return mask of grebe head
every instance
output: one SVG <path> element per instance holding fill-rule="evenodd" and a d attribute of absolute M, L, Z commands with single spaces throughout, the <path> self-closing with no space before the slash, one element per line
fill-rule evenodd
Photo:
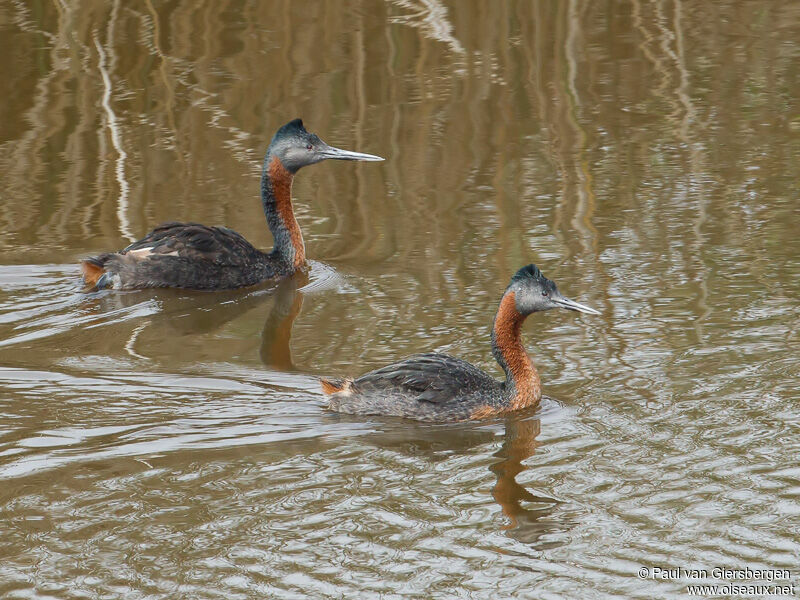
<path fill-rule="evenodd" d="M 380 161 L 385 160 L 378 156 L 339 149 L 328 145 L 315 134 L 309 133 L 304 127 L 301 119 L 296 119 L 279 128 L 271 142 L 269 152 L 273 157 L 277 157 L 289 172 L 296 173 L 301 167 L 317 163 L 327 159 L 351 160 L 360 161 Z"/>
<path fill-rule="evenodd" d="M 514 292 L 515 306 L 518 312 L 523 315 L 528 315 L 534 312 L 547 310 L 555 308 L 560 308 L 592 314 L 600 314 L 599 312 L 589 307 L 564 297 L 558 290 L 555 283 L 545 277 L 535 265 L 531 264 L 520 269 L 512 278 L 506 292 Z"/>

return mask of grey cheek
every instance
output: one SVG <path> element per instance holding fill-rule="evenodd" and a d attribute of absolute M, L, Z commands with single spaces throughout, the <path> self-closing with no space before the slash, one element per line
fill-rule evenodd
<path fill-rule="evenodd" d="M 516 299 L 516 310 L 522 314 L 528 314 L 531 310 L 535 308 L 536 299 L 531 297 L 530 294 L 524 293 L 526 294 L 520 294 Z"/>
<path fill-rule="evenodd" d="M 292 148 L 287 150 L 285 154 L 285 161 L 288 163 L 293 164 L 297 162 L 299 157 L 296 149 Z"/>

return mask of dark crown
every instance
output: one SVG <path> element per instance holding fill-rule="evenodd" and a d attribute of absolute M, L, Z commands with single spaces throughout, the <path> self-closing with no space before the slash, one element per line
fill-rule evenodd
<path fill-rule="evenodd" d="M 540 280 L 545 279 L 540 270 L 533 264 L 530 264 L 518 270 L 511 279 L 511 283 L 529 280 Z"/>
<path fill-rule="evenodd" d="M 292 135 L 303 134 L 307 133 L 306 129 L 304 128 L 302 120 L 298 118 L 299 119 L 295 119 L 284 125 L 276 132 L 276 137 L 282 137 L 288 135 Z"/>

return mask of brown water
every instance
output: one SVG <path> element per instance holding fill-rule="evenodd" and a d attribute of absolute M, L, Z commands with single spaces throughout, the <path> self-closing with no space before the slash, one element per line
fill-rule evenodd
<path fill-rule="evenodd" d="M 0 96 L 0 598 L 688 598 L 686 578 L 638 578 L 639 568 L 786 568 L 800 593 L 800 405 L 798 399 L 800 260 L 800 5 L 796 2 L 437 2 L 32 2 L 0 1 Z M 232 226 L 261 248 L 272 245 L 257 198 L 260 159 L 276 127 L 297 116 L 331 145 L 387 156 L 386 163 L 326 163 L 300 171 L 293 191 L 312 266 L 309 281 L 220 294 L 169 291 L 81 293 L 77 259 L 123 246 L 166 219 Z M 314 376 L 360 373 L 417 351 L 446 350 L 500 375 L 489 351 L 489 325 L 512 272 L 533 261 L 568 295 L 602 311 L 600 318 L 556 311 L 529 318 L 524 336 L 550 396 L 537 412 L 484 423 L 434 426 L 371 418 L 342 418 L 327 412 Z"/>

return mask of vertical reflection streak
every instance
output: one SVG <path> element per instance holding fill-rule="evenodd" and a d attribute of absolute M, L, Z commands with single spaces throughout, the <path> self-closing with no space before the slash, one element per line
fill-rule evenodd
<path fill-rule="evenodd" d="M 134 329 L 124 346 L 125 351 L 133 358 L 144 360 L 152 360 L 147 357 L 143 356 L 135 351 L 135 344 L 139 335 L 146 327 L 150 325 L 150 321 L 148 319 Z"/>
<path fill-rule="evenodd" d="M 125 163 L 127 159 L 127 155 L 122 146 L 120 131 L 116 116 L 110 103 L 111 91 L 111 83 L 106 64 L 106 55 L 95 33 L 94 42 L 98 52 L 98 68 L 102 77 L 104 88 L 101 104 L 106 114 L 106 120 L 111 136 L 112 144 L 117 154 L 115 173 L 120 187 L 120 193 L 117 204 L 117 214 L 121 235 L 131 241 L 135 241 L 135 236 L 132 234 L 127 214 L 128 210 L 129 185 L 125 177 Z M 109 25 L 109 33 L 114 19 L 112 11 L 112 18 Z M 109 44 L 113 38 L 109 35 Z M 118 6 L 118 1 L 115 5 L 115 11 Z"/>
<path fill-rule="evenodd" d="M 585 152 L 587 140 L 587 135 L 579 121 L 581 106 L 576 84 L 577 74 L 577 66 L 576 49 L 578 34 L 581 28 L 577 5 L 577 0 L 570 0 L 568 9 L 567 28 L 567 37 L 565 43 L 565 60 L 567 64 L 567 98 L 571 106 L 567 114 L 567 120 L 578 135 L 574 151 L 575 171 L 578 182 L 578 202 L 575 215 L 571 223 L 581 234 L 580 238 L 585 254 L 591 253 L 596 255 L 598 250 L 597 237 L 597 232 L 591 222 L 595 207 L 595 200 L 592 187 L 592 178 Z"/>
<path fill-rule="evenodd" d="M 366 102 L 364 86 L 366 64 L 365 53 L 365 43 L 363 33 L 363 14 L 359 12 L 360 25 L 355 33 L 355 71 L 354 75 L 355 105 L 356 121 L 354 125 L 355 132 L 356 148 L 366 147 L 364 140 L 363 129 L 366 107 Z M 367 226 L 370 221 L 367 207 L 365 206 L 363 190 L 365 189 L 362 170 L 357 167 L 354 174 L 356 183 L 355 198 L 358 209 L 363 230 L 362 241 L 354 248 L 358 252 L 367 253 L 370 245 L 374 242 L 376 234 L 375 229 Z"/>
<path fill-rule="evenodd" d="M 656 96 L 665 99 L 668 103 L 672 104 L 666 96 L 666 89 L 671 78 L 664 67 L 663 60 L 650 50 L 650 45 L 654 43 L 654 37 L 646 27 L 643 20 L 640 0 L 632 0 L 632 14 L 635 28 L 639 31 L 643 39 L 639 46 L 643 54 L 651 63 L 655 72 L 661 76 L 661 80 L 658 86 L 654 92 Z"/>
<path fill-rule="evenodd" d="M 4 182 L 5 192 L 17 197 L 33 197 L 32 175 L 42 167 L 37 160 L 37 156 L 48 141 L 48 118 L 53 112 L 54 99 L 59 96 L 52 93 L 64 69 L 57 59 L 57 52 L 64 43 L 66 37 L 63 18 L 59 18 L 57 26 L 58 36 L 35 26 L 33 17 L 29 14 L 30 8 L 21 2 L 15 4 L 16 11 L 11 18 L 25 31 L 32 31 L 45 37 L 53 46 L 48 50 L 52 63 L 52 68 L 37 79 L 29 105 L 19 117 L 31 125 L 11 147 L 7 157 L 3 157 L 2 162 L 8 161 L 8 169 L 5 173 Z M 3 211 L 0 211 L 4 231 L 15 231 L 25 224 L 33 224 L 39 207 L 34 210 L 28 203 L 8 206 L 6 202 Z"/>
<path fill-rule="evenodd" d="M 184 156 L 180 149 L 180 139 L 178 129 L 175 118 L 175 87 L 167 72 L 167 58 L 164 54 L 161 48 L 161 25 L 159 13 L 155 9 L 151 0 L 146 0 L 146 6 L 152 17 L 153 23 L 152 45 L 154 50 L 160 61 L 159 72 L 163 83 L 163 87 L 165 94 L 164 105 L 164 109 L 176 149 L 176 156 L 179 160 L 184 161 Z"/>
<path fill-rule="evenodd" d="M 697 199 L 697 216 L 692 225 L 692 230 L 694 237 L 694 254 L 699 273 L 698 284 L 700 292 L 697 302 L 700 315 L 694 321 L 695 333 L 698 343 L 703 344 L 704 336 L 703 323 L 711 311 L 708 304 L 708 271 L 703 260 L 703 228 L 707 218 L 707 196 L 702 176 L 702 160 L 700 146 L 689 139 L 690 124 L 696 122 L 697 112 L 689 94 L 689 74 L 685 64 L 684 39 L 681 20 L 682 14 L 682 0 L 674 0 L 674 25 L 676 45 L 675 59 L 680 78 L 677 94 L 685 109 L 679 133 L 690 153 L 691 185 L 698 185 L 697 193 L 691 192 Z"/>
<path fill-rule="evenodd" d="M 565 46 L 561 42 L 563 37 L 562 12 L 565 4 L 559 3 L 555 5 L 554 25 L 552 35 L 553 54 L 552 61 L 552 97 L 548 99 L 548 105 L 552 105 L 551 111 L 547 114 L 543 113 L 543 120 L 550 124 L 551 131 L 550 150 L 552 161 L 558 176 L 558 198 L 553 213 L 553 233 L 560 236 L 562 225 L 565 221 L 565 201 L 567 197 L 567 189 L 569 185 L 567 170 L 560 147 L 564 139 L 563 128 L 561 124 L 560 88 L 559 83 L 561 79 L 562 63 L 560 59 L 560 50 Z M 543 53 L 542 67 L 546 64 L 547 55 Z M 565 243 L 565 248 L 569 253 L 570 249 Z M 536 6 L 547 6 L 542 3 Z"/>

